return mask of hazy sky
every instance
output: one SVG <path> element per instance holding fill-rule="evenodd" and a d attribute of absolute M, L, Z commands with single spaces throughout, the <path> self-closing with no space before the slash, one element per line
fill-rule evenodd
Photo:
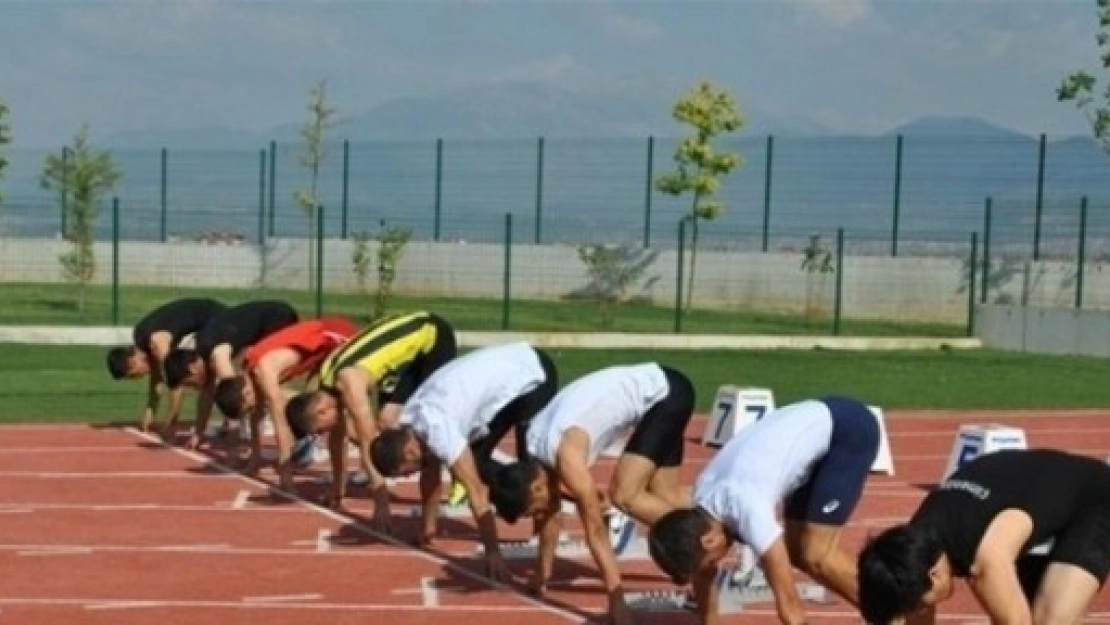
<path fill-rule="evenodd" d="M 170 0 L 94 1 L 7 0 L 0 5 L 0 97 L 11 105 L 15 139 L 21 145 L 59 145 L 85 120 L 101 135 L 123 128 L 221 126 L 257 131 L 302 119 L 308 86 L 327 77 L 335 105 L 353 114 L 395 97 L 433 95 L 501 81 L 542 81 L 576 90 L 616 90 L 665 103 L 701 77 L 709 78 L 733 90 L 743 105 L 808 118 L 841 132 L 876 133 L 922 115 L 975 115 L 1027 133 L 1085 134 L 1085 121 L 1073 107 L 1055 102 L 1055 86 L 1071 70 L 1096 64 L 1096 0 L 748 0 L 644 2 L 410 0 L 403 2 L 316 0 L 257 2 Z"/>

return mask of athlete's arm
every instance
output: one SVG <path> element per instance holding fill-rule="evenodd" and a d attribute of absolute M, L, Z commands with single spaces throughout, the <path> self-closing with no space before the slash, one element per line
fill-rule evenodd
<path fill-rule="evenodd" d="M 430 544 L 434 539 L 437 529 L 440 503 L 442 499 L 443 490 L 442 477 L 442 464 L 439 459 L 432 454 L 427 454 L 421 467 L 419 481 L 422 509 L 422 527 L 418 542 L 423 545 Z"/>
<path fill-rule="evenodd" d="M 390 495 L 387 483 L 374 467 L 371 460 L 370 445 L 377 436 L 379 431 L 369 397 L 369 390 L 376 381 L 358 367 L 347 367 L 337 373 L 337 386 L 341 393 L 346 411 L 352 422 L 360 453 L 360 463 L 369 480 L 369 489 L 375 502 L 374 523 L 377 530 L 390 531 L 389 513 Z"/>
<path fill-rule="evenodd" d="M 549 507 L 535 517 L 536 529 L 539 536 L 539 547 L 537 553 L 537 565 L 535 575 L 532 581 L 532 591 L 542 597 L 553 572 L 554 561 L 561 524 L 561 501 L 552 490 L 552 495 L 549 499 Z"/>
<path fill-rule="evenodd" d="M 717 573 L 717 567 L 709 567 L 699 568 L 694 574 L 691 582 L 696 605 L 696 609 L 701 621 L 702 625 L 719 625 L 718 590 L 715 583 Z"/>
<path fill-rule="evenodd" d="M 760 563 L 773 593 L 780 622 L 786 625 L 798 625 L 806 622 L 805 611 L 795 585 L 793 574 L 793 568 L 784 539 L 780 534 L 766 552 L 760 556 Z"/>
<path fill-rule="evenodd" d="M 557 453 L 557 469 L 562 481 L 573 496 L 584 528 L 587 545 L 598 567 L 609 598 L 611 609 L 615 603 L 623 604 L 623 593 L 621 576 L 607 528 L 602 517 L 602 511 L 595 484 L 586 464 L 587 448 L 589 444 L 588 436 L 580 428 L 572 428 L 566 431 Z"/>
<path fill-rule="evenodd" d="M 163 381 L 162 376 L 164 362 L 171 348 L 172 334 L 165 331 L 157 331 L 150 336 L 147 347 L 148 351 L 148 388 L 147 401 L 140 421 L 141 429 L 147 431 L 156 424 L 158 411 L 162 390 L 161 385 Z M 174 407 L 171 402 L 171 412 Z"/>
<path fill-rule="evenodd" d="M 487 574 L 495 581 L 508 581 L 509 573 L 501 555 L 495 516 L 489 504 L 489 489 L 480 477 L 475 459 L 468 446 L 464 446 L 458 458 L 450 467 L 451 475 L 464 486 L 467 492 L 469 506 L 477 523 L 481 539 L 485 547 Z"/>
<path fill-rule="evenodd" d="M 293 443 L 293 436 L 285 414 L 285 395 L 280 385 L 281 374 L 300 363 L 302 356 L 294 349 L 283 348 L 270 351 L 249 371 L 250 383 L 254 385 L 258 412 L 264 407 L 269 413 L 273 423 L 278 452 L 277 469 L 280 483 L 284 488 L 292 484 L 292 467 L 291 458 Z"/>
<path fill-rule="evenodd" d="M 232 360 L 232 348 L 230 344 L 226 343 L 221 343 L 213 348 L 206 364 L 209 377 L 218 380 L 229 378 L 235 376 L 235 370 Z"/>
<path fill-rule="evenodd" d="M 1032 520 L 1027 513 L 1014 509 L 1007 509 L 998 514 L 991 522 L 979 545 L 969 576 L 969 586 L 994 625 L 1027 625 L 1032 623 L 1032 615 L 1026 602 L 1014 599 L 1023 595 L 1016 570 L 1015 563 L 1032 533 L 1033 527 Z"/>

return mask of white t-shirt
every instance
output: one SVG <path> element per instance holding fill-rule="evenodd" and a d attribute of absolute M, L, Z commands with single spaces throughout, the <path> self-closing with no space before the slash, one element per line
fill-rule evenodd
<path fill-rule="evenodd" d="M 743 542 L 750 546 L 762 557 L 783 531 L 776 514 L 777 506 L 808 479 L 815 464 L 828 453 L 832 428 L 832 417 L 826 404 L 815 399 L 785 406 L 767 414 L 763 418 L 740 431 L 716 454 L 697 479 L 693 494 L 694 504 L 725 525 Z"/>
<path fill-rule="evenodd" d="M 656 363 L 638 365 L 609 367 L 584 376 L 564 388 L 533 420 L 528 430 L 527 443 L 529 453 L 546 466 L 553 467 L 565 432 L 575 426 L 584 430 L 590 441 L 587 457 L 588 465 L 592 465 L 603 450 L 632 429 L 652 407 L 668 394 L 669 388 L 665 373 Z"/>
<path fill-rule="evenodd" d="M 404 405 L 399 420 L 400 424 L 411 426 L 416 434 L 442 462 L 453 466 L 469 443 L 488 434 L 488 424 L 504 406 L 540 385 L 545 379 L 545 372 L 534 349 L 524 341 L 478 349 L 445 365 L 430 376 Z"/>

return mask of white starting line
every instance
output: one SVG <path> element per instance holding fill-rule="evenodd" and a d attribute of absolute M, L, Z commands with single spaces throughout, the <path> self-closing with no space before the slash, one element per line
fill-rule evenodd
<path fill-rule="evenodd" d="M 310 602 L 307 597 L 319 597 L 319 595 L 305 595 L 273 598 L 244 598 L 238 601 L 226 600 L 222 601 L 126 599 L 72 598 L 32 598 L 0 597 L 0 606 L 13 606 L 75 607 L 87 610 L 127 610 L 169 608 L 268 610 L 268 609 L 318 611 L 379 612 L 421 612 L 432 610 L 448 613 L 461 612 L 488 613 L 492 612 L 509 613 L 549 612 L 551 608 L 540 605 L 486 605 L 464 604 L 450 606 L 377 603 Z"/>

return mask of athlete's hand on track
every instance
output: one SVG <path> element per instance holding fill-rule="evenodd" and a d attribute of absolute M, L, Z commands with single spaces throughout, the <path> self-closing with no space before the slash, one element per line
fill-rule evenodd
<path fill-rule="evenodd" d="M 374 493 L 375 507 L 371 525 L 374 530 L 386 534 L 392 534 L 392 528 L 390 504 L 390 496 L 387 488 L 383 487 Z"/>
<path fill-rule="evenodd" d="M 634 625 L 635 621 L 632 611 L 622 597 L 617 597 L 610 600 L 609 617 L 611 625 Z"/>
<path fill-rule="evenodd" d="M 529 590 L 533 596 L 540 598 L 544 597 L 546 593 L 547 579 L 538 573 L 535 573 L 531 579 L 529 585 Z"/>
<path fill-rule="evenodd" d="M 192 433 L 187 441 L 184 446 L 186 450 L 194 451 L 199 450 L 203 443 L 204 442 L 198 434 Z"/>
<path fill-rule="evenodd" d="M 486 556 L 486 571 L 487 575 L 492 581 L 500 583 L 505 583 L 511 580 L 511 575 L 505 562 L 500 554 L 491 554 Z"/>

